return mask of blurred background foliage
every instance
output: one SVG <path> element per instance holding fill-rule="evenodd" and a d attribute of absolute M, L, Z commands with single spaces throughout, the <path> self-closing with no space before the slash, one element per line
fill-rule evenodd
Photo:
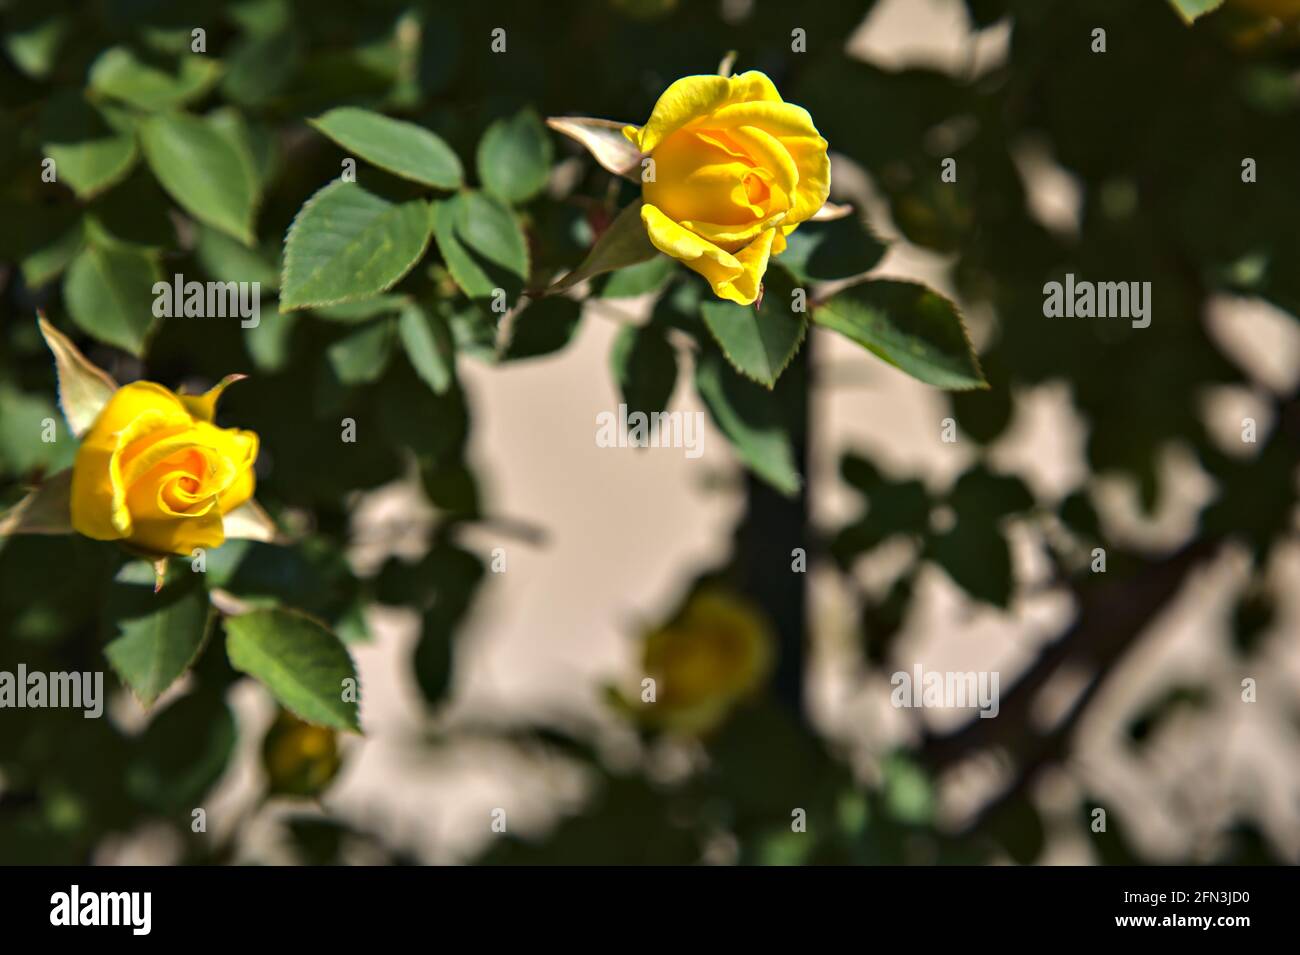
<path fill-rule="evenodd" d="M 284 236 L 305 201 L 338 175 L 345 152 L 305 122 L 339 106 L 361 106 L 427 126 L 452 147 L 474 188 L 447 201 L 527 238 L 523 269 L 502 263 L 511 294 L 577 264 L 595 236 L 637 193 L 537 123 L 566 113 L 640 122 L 673 78 L 712 70 L 729 49 L 811 113 L 842 168 L 866 172 L 906 241 L 949 257 L 958 298 L 992 316 L 977 344 L 990 388 L 948 397 L 961 439 L 985 450 L 1007 432 L 1019 389 L 1062 381 L 1087 428 L 1088 479 L 1061 500 L 1040 500 L 1020 478 L 995 471 L 984 453 L 944 492 L 848 451 L 840 478 L 862 501 L 861 515 L 841 527 L 813 528 L 799 478 L 807 459 L 809 346 L 770 392 L 733 374 L 703 324 L 700 282 L 663 259 L 594 282 L 595 297 L 658 293 L 650 321 L 618 336 L 610 367 L 630 407 L 659 410 L 692 364 L 697 392 L 752 474 L 731 560 L 708 570 L 648 643 L 644 667 L 715 674 L 719 692 L 704 721 L 691 716 L 690 769 L 663 771 L 661 757 L 684 744 L 662 720 L 641 720 L 636 685 L 610 690 L 611 706 L 640 729 L 642 759 L 614 762 L 581 730 L 540 725 L 502 734 L 505 743 L 553 753 L 585 769 L 591 798 L 543 839 L 494 839 L 483 862 L 694 862 L 717 857 L 762 864 L 1037 861 L 1047 832 L 1030 790 L 1042 771 L 1068 758 L 1077 724 L 1101 685 L 1190 576 L 1228 545 L 1246 547 L 1257 572 L 1227 626 L 1244 661 L 1277 639 L 1268 564 L 1294 534 L 1300 401 L 1254 378 L 1211 335 L 1203 315 L 1212 294 L 1254 295 L 1295 316 L 1300 306 L 1298 47 L 1289 26 L 1239 5 L 1185 26 L 1165 0 L 965 0 L 975 27 L 1010 24 L 1008 58 L 982 74 L 868 65 L 843 48 L 874 3 L 687 2 L 483 3 L 99 0 L 0 3 L 0 501 L 71 463 L 72 442 L 42 443 L 37 421 L 56 414 L 54 372 L 32 316 L 39 306 L 112 375 L 203 387 L 238 369 L 256 372 L 224 398 L 220 419 L 262 435 L 258 497 L 291 535 L 287 545 L 234 541 L 211 554 L 205 584 L 249 603 L 306 609 L 348 642 L 369 640 L 363 610 L 373 603 L 414 608 L 424 619 L 410 667 L 431 714 L 447 701 L 459 629 L 485 582 L 487 557 L 464 544 L 462 528 L 494 516 L 464 453 L 474 416 L 450 360 L 510 363 L 556 352 L 572 340 L 584 313 L 568 298 L 536 303 L 505 331 L 441 239 L 391 293 L 357 304 L 275 314 Z M 1020 594 L 1006 529 L 1027 525 L 1056 585 L 1075 600 L 1075 620 L 1016 676 L 1004 674 L 1001 716 L 934 732 L 864 768 L 811 726 L 802 695 L 808 600 L 789 555 L 798 546 L 852 583 L 859 561 L 903 538 L 912 557 L 883 594 L 861 593 L 860 648 L 868 666 L 911 670 L 892 643 L 908 616 L 920 567 L 936 565 L 975 600 L 1006 610 Z M 226 770 L 238 739 L 227 691 L 241 676 L 210 646 L 186 686 L 138 728 L 52 709 L 0 713 L 0 861 L 88 861 L 108 837 L 159 822 L 179 833 L 186 862 L 230 861 L 234 843 L 191 832 L 191 813 Z M 99 670 L 131 584 L 116 548 L 80 538 L 27 538 L 0 542 L 0 670 Z M 257 197 L 252 234 L 189 207 L 150 161 L 149 117 L 178 115 L 233 144 Z M 1159 463 L 1171 444 L 1191 450 L 1216 490 L 1190 535 L 1171 550 L 1112 538 L 1093 504 L 1097 480 L 1117 473 L 1132 479 L 1149 514 L 1168 491 Z M 438 518 L 426 553 L 359 578 L 345 557 L 355 494 L 415 473 Z M 334 736 L 282 713 L 261 741 L 267 798 L 310 801 L 326 790 L 342 758 Z M 152 280 L 173 274 L 263 283 L 263 317 L 257 330 L 219 319 L 149 322 Z M 1042 285 L 1065 275 L 1152 282 L 1156 314 L 1149 329 L 1114 321 L 1043 319 Z M 815 230 L 785 265 L 800 283 L 851 278 L 872 269 L 886 249 L 859 214 Z M 338 819 L 305 810 L 286 824 L 297 859 L 412 862 L 411 852 Z M 1077 230 L 1050 229 L 1032 214 L 1014 148 L 1030 137 L 1082 184 Z M 1008 767 L 1007 784 L 958 827 L 937 819 L 936 787 L 961 761 L 990 750 Z M 1212 386 L 1244 387 L 1269 408 L 1256 445 L 1230 447 L 1206 428 L 1202 398 Z M 1193 861 L 1282 861 L 1256 820 L 1242 816 Z M 1152 701 L 1127 730 L 1132 747 L 1146 746 L 1172 714 L 1207 706 L 1209 689 L 1191 684 Z M 1088 674 L 1083 692 L 1059 721 L 1044 730 L 1028 718 L 1037 691 L 1070 667 Z M 1142 863 L 1115 811 L 1105 833 L 1092 832 L 1086 796 L 1076 818 L 1102 863 Z M 363 168 L 366 184 L 399 200 L 423 193 L 411 184 Z M 346 414 L 367 437 L 363 453 L 339 453 L 338 420 Z M 435 361 L 402 331 L 412 309 L 432 330 Z M 710 617 L 690 604 L 721 592 L 733 609 Z M 673 656 L 672 639 L 704 628 L 687 661 Z M 59 185 L 41 182 L 42 157 L 58 159 Z M 507 29 L 507 55 L 487 51 L 495 27 Z M 1258 161 L 1258 183 L 1242 183 L 1242 156 Z M 942 158 L 958 159 L 958 181 L 940 182 Z M 1093 547 L 1106 548 L 1107 573 L 1090 574 Z M 1104 57 L 1089 48 L 1096 27 L 1108 30 Z M 791 51 L 794 27 L 806 31 L 809 53 Z M 206 53 L 191 53 L 193 27 L 206 30 Z"/>

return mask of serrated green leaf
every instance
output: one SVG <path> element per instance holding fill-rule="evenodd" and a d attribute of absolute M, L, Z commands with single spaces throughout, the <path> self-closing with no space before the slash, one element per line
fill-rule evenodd
<path fill-rule="evenodd" d="M 114 669 L 147 708 L 193 664 L 201 650 L 210 628 L 212 617 L 207 594 L 188 567 L 178 573 L 185 575 L 152 594 L 152 587 L 130 586 L 131 590 L 145 591 L 130 602 L 133 606 L 115 619 L 116 638 L 105 647 L 105 653 Z"/>
<path fill-rule="evenodd" d="M 511 117 L 494 121 L 480 141 L 477 152 L 477 165 L 479 177 L 485 191 L 511 204 L 519 204 L 535 196 L 546 184 L 553 157 L 553 147 L 544 125 L 534 110 L 528 107 Z"/>
<path fill-rule="evenodd" d="M 401 311 L 398 324 L 399 334 L 406 354 L 416 372 L 436 394 L 444 394 L 450 387 L 454 378 L 455 348 L 451 333 L 444 318 L 436 312 L 427 310 L 415 303 L 410 303 Z"/>
<path fill-rule="evenodd" d="M 119 46 L 103 51 L 91 66 L 89 73 L 89 86 L 97 93 L 125 102 L 142 110 L 151 112 L 179 107 L 204 95 L 220 78 L 222 67 L 219 62 L 204 56 L 185 54 L 179 58 L 177 71 L 171 72 L 144 62 L 128 48 Z"/>
<path fill-rule="evenodd" d="M 397 203 L 368 191 L 356 183 L 337 180 L 322 188 L 302 207 L 289 230 L 285 251 L 280 304 L 281 311 L 356 301 L 375 296 L 396 284 L 424 254 L 430 234 L 429 205 L 420 199 Z"/>
<path fill-rule="evenodd" d="M 63 290 L 65 304 L 74 322 L 92 337 L 140 356 L 155 322 L 152 310 L 154 301 L 153 285 L 161 279 L 159 267 L 154 257 L 132 250 L 89 245 L 73 260 L 64 277 Z"/>
<path fill-rule="evenodd" d="M 345 149 L 376 166 L 403 178 L 449 191 L 462 185 L 463 171 L 458 157 L 441 138 L 426 128 L 367 110 L 353 107 L 340 107 L 309 121 L 311 125 Z"/>
<path fill-rule="evenodd" d="M 958 390 L 987 387 L 961 318 L 953 303 L 925 286 L 908 282 L 881 280 L 863 282 L 844 289 L 813 310 L 812 317 L 817 324 L 844 335 L 911 376 L 940 388 Z"/>
<path fill-rule="evenodd" d="M 281 609 L 265 609 L 226 618 L 227 652 L 232 667 L 260 681 L 282 705 L 305 721 L 342 730 L 360 732 L 358 704 L 344 699 L 348 679 L 356 686 L 357 674 L 350 655 L 337 637 L 315 620 L 300 613 Z"/>
<path fill-rule="evenodd" d="M 773 290 L 774 294 L 765 295 L 762 309 L 720 301 L 710 301 L 702 305 L 701 314 L 705 324 L 734 368 L 749 378 L 771 389 L 797 352 L 805 337 L 807 323 L 802 314 L 790 311 L 790 300 L 778 290 Z"/>
<path fill-rule="evenodd" d="M 222 231 L 250 246 L 254 242 L 253 223 L 257 192 L 247 158 L 239 153 L 227 135 L 203 120 L 187 114 L 165 113 L 151 117 L 142 123 L 139 131 L 147 162 L 160 184 L 178 204 L 197 219 Z"/>
<path fill-rule="evenodd" d="M 720 354 L 711 350 L 702 354 L 698 360 L 695 377 L 696 389 L 718 427 L 727 438 L 744 464 L 757 475 L 783 494 L 790 496 L 797 494 L 802 484 L 796 465 L 793 443 L 776 405 L 776 396 L 761 387 L 735 375 Z"/>

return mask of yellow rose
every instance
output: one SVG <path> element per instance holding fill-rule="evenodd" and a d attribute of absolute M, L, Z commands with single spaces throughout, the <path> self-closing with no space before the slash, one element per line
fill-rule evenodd
<path fill-rule="evenodd" d="M 700 732 L 717 725 L 737 701 L 756 690 L 768 676 L 773 656 L 773 638 L 765 620 L 746 602 L 718 590 L 705 590 L 692 597 L 678 619 L 646 635 L 642 662 L 645 674 L 656 680 L 656 700 L 641 708 L 642 717 L 683 732 Z"/>
<path fill-rule="evenodd" d="M 745 305 L 755 302 L 770 256 L 783 252 L 787 236 L 822 207 L 829 194 L 830 168 L 826 142 L 819 134 L 806 110 L 783 101 L 768 76 L 752 71 L 733 77 L 694 75 L 677 80 L 661 95 L 644 127 L 625 126 L 623 134 L 653 161 L 654 179 L 644 182 L 642 218 L 653 246 L 706 277 L 718 297 Z"/>
<path fill-rule="evenodd" d="M 71 490 L 71 519 L 75 531 L 98 540 L 119 540 L 151 555 L 190 554 L 195 547 L 212 548 L 224 543 L 223 516 L 251 499 L 254 489 L 253 467 L 258 451 L 258 437 L 253 432 L 219 428 L 212 423 L 216 400 L 228 380 L 202 396 L 177 395 L 161 385 L 143 380 L 117 388 L 84 436 L 74 462 Z"/>

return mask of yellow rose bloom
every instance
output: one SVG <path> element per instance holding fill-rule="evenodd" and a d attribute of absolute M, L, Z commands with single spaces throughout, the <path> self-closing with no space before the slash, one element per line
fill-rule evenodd
<path fill-rule="evenodd" d="M 821 208 L 829 195 L 830 169 L 826 140 L 819 135 L 806 109 L 784 102 L 769 78 L 761 72 L 751 71 L 732 77 L 694 75 L 677 80 L 661 95 L 644 127 L 625 126 L 623 134 L 653 161 L 653 178 L 644 176 L 642 218 L 653 246 L 707 278 L 716 296 L 745 306 L 756 301 L 770 255 L 779 255 L 786 248 L 786 237 Z"/>
<path fill-rule="evenodd" d="M 258 437 L 254 432 L 219 428 L 212 423 L 216 399 L 225 383 L 202 396 L 177 395 L 161 385 L 139 380 L 116 390 L 82 439 L 74 464 L 71 489 L 71 519 L 75 531 L 97 540 L 118 540 L 153 555 L 190 554 L 194 548 L 213 548 L 224 543 L 223 516 L 251 499 L 254 489 L 253 467 L 258 451 Z"/>
<path fill-rule="evenodd" d="M 673 729 L 690 733 L 706 731 L 719 723 L 735 703 L 759 688 L 768 675 L 773 659 L 773 637 L 765 620 L 745 601 L 721 591 L 705 590 L 692 597 L 678 619 L 649 633 L 645 638 L 642 662 L 645 673 L 656 681 L 656 700 L 639 708 L 643 718 Z"/>

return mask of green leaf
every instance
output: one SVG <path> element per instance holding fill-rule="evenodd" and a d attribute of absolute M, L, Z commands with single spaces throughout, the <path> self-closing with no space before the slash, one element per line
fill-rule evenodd
<path fill-rule="evenodd" d="M 420 199 L 397 203 L 368 191 L 356 183 L 335 180 L 312 196 L 295 217 L 286 241 L 280 305 L 281 311 L 362 300 L 377 295 L 395 285 L 425 253 L 430 233 L 429 205 Z"/>
<path fill-rule="evenodd" d="M 513 360 L 542 356 L 561 350 L 572 340 L 577 331 L 581 316 L 581 305 L 572 299 L 560 297 L 552 297 L 530 302 L 525 308 L 514 316 L 510 339 L 504 357 Z"/>
<path fill-rule="evenodd" d="M 89 86 L 95 92 L 127 103 L 142 110 L 151 112 L 179 107 L 204 95 L 220 78 L 222 67 L 218 61 L 203 56 L 185 54 L 180 57 L 178 71 L 173 73 L 143 62 L 130 49 L 118 46 L 103 51 L 89 70 Z"/>
<path fill-rule="evenodd" d="M 235 749 L 239 733 L 234 716 L 218 688 L 200 684 L 200 689 L 171 703 L 149 723 L 143 734 L 132 740 L 130 763 L 125 769 L 123 782 L 133 798 L 161 814 L 187 817 L 193 806 L 199 805 L 223 774 Z"/>
<path fill-rule="evenodd" d="M 75 443 L 59 420 L 56 408 L 45 392 L 23 392 L 6 380 L 0 380 L 0 472 L 15 475 L 42 474 L 56 471 L 75 463 Z M 56 533 L 61 532 L 57 527 L 50 530 Z"/>
<path fill-rule="evenodd" d="M 338 638 L 315 620 L 297 612 L 281 609 L 265 609 L 226 618 L 227 652 L 232 666 L 262 683 L 281 704 L 305 721 L 342 730 L 360 731 L 357 703 L 344 700 L 348 686 L 356 687 L 357 674 L 350 655 Z"/>
<path fill-rule="evenodd" d="M 293 328 L 297 321 L 300 313 L 278 313 L 271 315 L 263 315 L 258 325 L 244 330 L 244 338 L 245 346 L 257 369 L 269 373 L 274 373 L 283 369 L 288 361 L 289 353 L 289 344 Z"/>
<path fill-rule="evenodd" d="M 257 191 L 248 160 L 231 143 L 229 137 L 203 120 L 187 114 L 167 113 L 153 116 L 140 125 L 140 135 L 147 161 L 158 181 L 173 199 L 195 218 L 224 232 L 250 246 L 254 242 L 253 222 Z"/>
<path fill-rule="evenodd" d="M 638 264 L 616 270 L 609 275 L 597 294 L 602 298 L 621 298 L 634 297 L 659 290 L 675 273 L 677 262 L 667 255 L 658 255 Z"/>
<path fill-rule="evenodd" d="M 39 20 L 21 27 L 11 23 L 6 30 L 3 40 L 3 47 L 15 64 L 29 77 L 39 80 L 47 78 L 53 68 L 59 47 L 68 31 L 69 20 L 64 14 Z"/>
<path fill-rule="evenodd" d="M 922 770 L 903 754 L 892 754 L 885 759 L 882 767 L 884 804 L 890 816 L 903 823 L 925 826 L 932 823 L 935 809 L 935 800 L 932 783 Z"/>
<path fill-rule="evenodd" d="M 195 255 L 203 269 L 212 280 L 224 282 L 257 282 L 263 290 L 276 290 L 279 286 L 280 274 L 276 266 L 259 249 L 251 249 L 218 230 L 201 225 L 198 229 Z"/>
<path fill-rule="evenodd" d="M 638 199 L 623 210 L 600 236 L 580 266 L 547 289 L 547 294 L 562 292 L 587 279 L 649 260 L 661 254 L 650 241 L 640 215 L 643 200 Z"/>
<path fill-rule="evenodd" d="M 444 394 L 450 387 L 454 378 L 455 347 L 450 330 L 441 314 L 425 309 L 414 303 L 409 303 L 401 312 L 398 325 L 399 334 L 407 356 L 416 372 L 436 394 Z"/>
<path fill-rule="evenodd" d="M 22 259 L 21 265 L 24 281 L 33 288 L 43 285 L 62 273 L 82 249 L 85 243 L 85 226 L 79 218 L 76 223 Z"/>
<path fill-rule="evenodd" d="M 673 393 L 678 372 L 676 355 L 662 328 L 655 323 L 644 326 L 627 325 L 620 329 L 611 349 L 610 360 L 613 375 L 629 413 L 639 411 L 648 414 L 666 409 Z"/>
<path fill-rule="evenodd" d="M 1217 9 L 1223 5 L 1224 0 L 1170 0 L 1171 5 L 1186 24 L 1190 25 L 1198 18 Z"/>
<path fill-rule="evenodd" d="M 70 534 L 74 532 L 71 521 L 70 506 L 72 470 L 69 468 L 47 478 L 36 488 L 7 510 L 0 512 L 0 537 L 24 534 Z"/>
<path fill-rule="evenodd" d="M 497 288 L 505 292 L 507 306 L 514 305 L 529 272 L 529 259 L 525 235 L 513 210 L 496 199 L 479 192 L 467 192 L 434 204 L 433 227 L 439 249 L 453 278 L 466 295 L 473 299 L 493 298 Z"/>
<path fill-rule="evenodd" d="M 352 107 L 332 109 L 309 123 L 344 149 L 377 166 L 400 177 L 437 188 L 451 190 L 461 187 L 464 174 L 458 157 L 443 140 L 431 131 L 413 123 L 393 119 L 368 110 Z"/>
<path fill-rule="evenodd" d="M 852 278 L 867 272 L 877 264 L 887 249 L 858 217 L 851 215 L 834 221 L 804 223 L 788 237 L 786 250 L 772 260 L 774 264 L 783 267 L 802 283 Z"/>
<path fill-rule="evenodd" d="M 393 321 L 385 319 L 363 327 L 330 345 L 327 350 L 327 357 L 339 381 L 345 385 L 358 385 L 372 382 L 378 379 L 383 372 L 391 352 L 393 337 Z"/>
<path fill-rule="evenodd" d="M 312 314 L 327 321 L 345 324 L 355 324 L 383 315 L 399 314 L 411 300 L 405 294 L 385 294 L 342 304 L 312 307 Z"/>
<path fill-rule="evenodd" d="M 734 368 L 749 378 L 771 389 L 797 352 L 806 335 L 807 323 L 803 316 L 790 310 L 790 299 L 774 289 L 770 295 L 765 296 L 762 309 L 720 301 L 710 301 L 701 306 L 701 313 L 705 324 Z"/>
<path fill-rule="evenodd" d="M 153 287 L 161 278 L 156 259 L 143 253 L 123 248 L 104 248 L 90 244 L 75 258 L 64 277 L 63 286 L 64 301 L 73 320 L 87 333 L 99 340 L 141 356 L 155 320 L 152 310 L 154 301 Z"/>
<path fill-rule="evenodd" d="M 814 309 L 812 315 L 814 322 L 844 335 L 911 376 L 937 387 L 955 390 L 987 387 L 965 328 L 954 304 L 925 286 L 908 282 L 880 280 L 863 282 L 844 289 Z"/>
<path fill-rule="evenodd" d="M 130 172 L 138 157 L 135 137 L 131 129 L 115 129 L 101 113 L 88 104 L 78 95 L 69 91 L 63 91 L 50 98 L 43 111 L 41 124 L 42 148 L 45 155 L 54 160 L 59 181 L 67 183 L 81 200 L 88 199 L 116 184 Z"/>
<path fill-rule="evenodd" d="M 478 145 L 476 165 L 484 190 L 510 204 L 519 204 L 532 198 L 545 186 L 553 158 L 553 146 L 543 124 L 534 110 L 528 107 L 509 118 L 496 120 L 488 129 Z"/>
<path fill-rule="evenodd" d="M 226 62 L 227 68 L 222 84 L 222 91 L 229 100 L 244 106 L 259 107 L 274 99 L 285 87 L 301 64 L 303 42 L 294 30 L 281 29 L 269 33 L 246 36 L 233 46 Z"/>
<path fill-rule="evenodd" d="M 87 431 L 119 386 L 109 375 L 89 361 L 72 342 L 41 316 L 37 322 L 42 335 L 54 357 L 58 379 L 60 406 L 74 435 L 79 437 Z"/>
<path fill-rule="evenodd" d="M 250 125 L 240 110 L 227 106 L 209 112 L 202 120 L 221 137 L 239 158 L 244 170 L 246 180 L 251 186 L 254 206 L 260 203 L 265 177 L 270 158 L 260 152 Z"/>
<path fill-rule="evenodd" d="M 130 606 L 114 614 L 117 637 L 105 647 L 105 653 L 114 669 L 146 708 L 151 706 L 160 695 L 191 667 L 198 656 L 210 629 L 212 616 L 207 595 L 197 576 L 186 567 L 178 573 L 184 575 L 154 594 L 152 586 L 118 585 L 121 590 L 141 592 L 120 596 Z"/>
<path fill-rule="evenodd" d="M 695 374 L 696 389 L 715 422 L 748 468 L 781 493 L 791 497 L 797 494 L 802 483 L 796 464 L 793 443 L 772 393 L 735 375 L 720 354 L 710 350 L 700 355 Z"/>

